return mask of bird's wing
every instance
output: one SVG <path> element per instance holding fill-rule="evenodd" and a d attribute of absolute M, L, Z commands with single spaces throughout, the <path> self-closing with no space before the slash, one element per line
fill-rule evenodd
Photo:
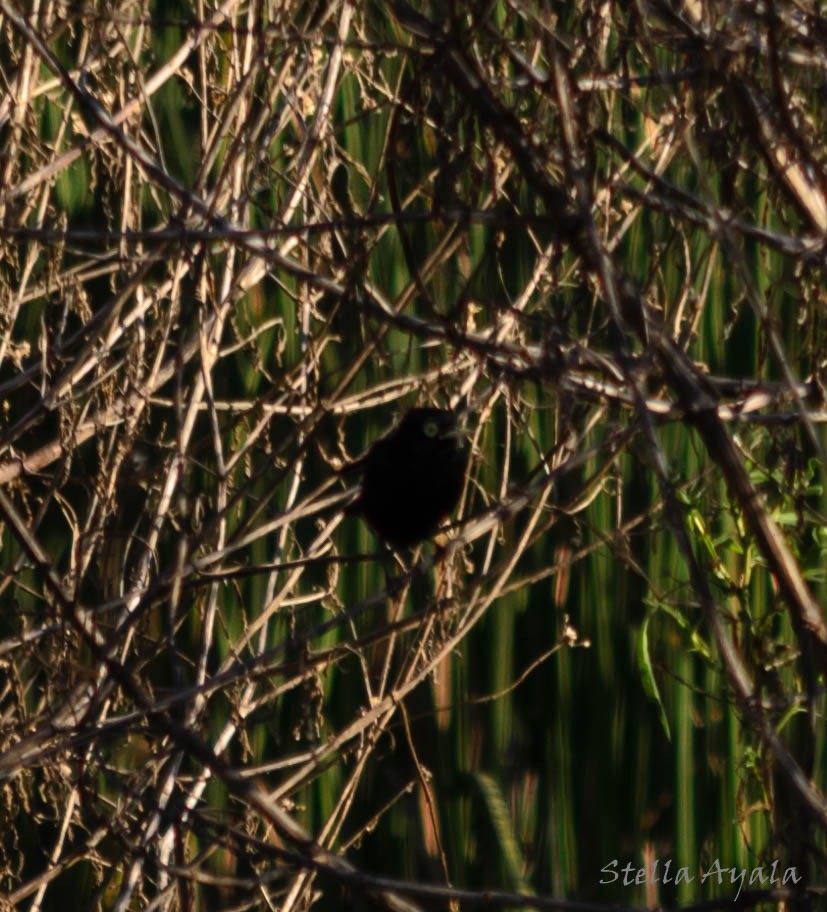
<path fill-rule="evenodd" d="M 346 477 L 363 472 L 369 459 L 375 463 L 380 462 L 387 462 L 392 459 L 392 452 L 393 447 L 391 441 L 386 437 L 375 441 L 367 451 L 355 460 L 343 466 L 338 470 L 338 474 Z"/>

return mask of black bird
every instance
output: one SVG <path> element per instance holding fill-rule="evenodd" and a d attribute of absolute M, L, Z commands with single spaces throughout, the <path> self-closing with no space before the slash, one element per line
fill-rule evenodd
<path fill-rule="evenodd" d="M 345 472 L 362 471 L 362 482 L 360 494 L 347 508 L 347 512 L 361 516 L 384 541 L 396 548 L 404 548 L 417 544 L 434 532 L 439 523 L 453 511 L 461 495 L 467 463 L 467 455 L 453 412 L 434 408 L 416 408 L 408 411 L 397 427 L 373 444 L 367 454 L 346 468 Z"/>

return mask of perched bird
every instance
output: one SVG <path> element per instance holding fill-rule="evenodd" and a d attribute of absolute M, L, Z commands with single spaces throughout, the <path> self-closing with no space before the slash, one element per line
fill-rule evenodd
<path fill-rule="evenodd" d="M 344 469 L 346 473 L 362 471 L 362 482 L 360 494 L 347 508 L 347 512 L 361 516 L 385 542 L 397 548 L 405 548 L 419 543 L 435 531 L 439 523 L 453 511 L 461 495 L 467 463 L 467 455 L 453 412 L 434 408 L 416 408 L 407 412 L 397 427 L 375 442 L 366 455 Z"/>

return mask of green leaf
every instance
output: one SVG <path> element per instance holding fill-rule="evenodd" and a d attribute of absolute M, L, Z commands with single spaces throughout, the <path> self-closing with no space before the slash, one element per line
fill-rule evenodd
<path fill-rule="evenodd" d="M 671 731 L 666 712 L 654 674 L 649 651 L 648 638 L 648 628 L 651 614 L 644 619 L 638 640 L 637 659 L 638 667 L 645 692 L 658 706 L 660 722 L 667 738 L 671 743 Z"/>
<path fill-rule="evenodd" d="M 515 889 L 525 893 L 533 892 L 524 877 L 522 871 L 523 867 L 522 856 L 513 828 L 508 806 L 496 780 L 487 774 L 478 772 L 472 775 L 479 788 L 486 805 L 499 846 L 502 859 Z"/>

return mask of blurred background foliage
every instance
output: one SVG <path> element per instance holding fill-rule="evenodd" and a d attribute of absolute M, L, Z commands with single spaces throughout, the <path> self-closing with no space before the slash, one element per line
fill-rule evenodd
<path fill-rule="evenodd" d="M 376 878 L 638 906 L 677 905 L 736 894 L 737 884 L 701 874 L 711 867 L 799 871 L 802 889 L 823 886 L 825 748 L 819 630 L 806 631 L 729 479 L 662 361 L 666 338 L 707 386 L 756 494 L 818 602 L 824 602 L 824 244 L 827 204 L 823 139 L 827 24 L 815 3 L 768 3 L 407 3 L 16 4 L 0 0 L 0 404 L 2 515 L 0 611 L 0 888 L 20 909 L 107 908 L 287 909 L 395 906 Z M 339 472 L 410 406 L 428 403 L 458 409 L 471 453 L 466 490 L 452 525 L 415 552 L 391 557 L 358 519 L 342 516 L 351 480 Z M 748 702 L 724 660 L 692 559 L 709 586 L 717 618 L 753 684 Z M 817 796 L 808 805 L 766 734 L 773 730 Z M 613 862 L 652 874 L 637 886 L 603 873 Z M 691 882 L 664 883 L 665 862 L 691 873 Z M 242 782 L 278 806 L 269 818 Z M 446 893 L 422 907 L 460 908 Z M 774 908 L 781 899 L 762 893 L 749 903 Z M 354 865 L 345 876 L 321 849 Z"/>

